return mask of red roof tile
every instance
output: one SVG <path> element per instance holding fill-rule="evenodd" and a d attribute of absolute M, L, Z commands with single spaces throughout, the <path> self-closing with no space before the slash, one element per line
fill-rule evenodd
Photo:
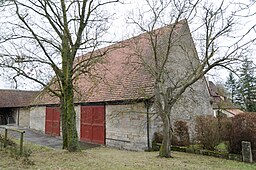
<path fill-rule="evenodd" d="M 124 41 L 99 50 L 96 52 L 103 52 L 107 51 L 105 56 L 99 59 L 100 60 L 90 72 L 95 76 L 85 75 L 80 75 L 76 80 L 75 87 L 76 85 L 75 103 L 113 101 L 126 100 L 148 98 L 152 97 L 154 92 L 154 79 L 143 64 L 141 62 L 137 55 L 133 55 L 139 50 L 146 56 L 151 53 L 151 49 L 149 44 L 148 35 L 144 33 L 140 35 Z M 58 100 L 45 95 L 40 100 L 37 104 L 47 104 L 58 103 Z M 184 20 L 179 22 L 179 24 L 175 28 L 176 33 L 182 30 L 185 25 L 187 28 L 187 22 Z M 171 27 L 164 27 L 156 30 L 159 35 L 163 34 L 167 32 Z M 87 57 L 92 53 L 90 53 L 76 59 L 81 61 L 83 58 Z M 139 47 L 137 50 L 135 46 Z"/>

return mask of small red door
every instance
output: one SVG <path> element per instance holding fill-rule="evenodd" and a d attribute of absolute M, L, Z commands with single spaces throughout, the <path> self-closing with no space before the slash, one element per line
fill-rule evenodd
<path fill-rule="evenodd" d="M 105 110 L 104 106 L 81 106 L 81 118 L 80 137 L 81 141 L 84 141 L 99 144 L 104 144 L 105 142 Z"/>
<path fill-rule="evenodd" d="M 60 112 L 59 108 L 55 107 L 47 107 L 46 109 L 45 132 L 47 134 L 54 136 L 60 136 Z"/>

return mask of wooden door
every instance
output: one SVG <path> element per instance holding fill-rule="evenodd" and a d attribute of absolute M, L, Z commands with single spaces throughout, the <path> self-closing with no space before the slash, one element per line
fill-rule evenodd
<path fill-rule="evenodd" d="M 45 132 L 47 134 L 54 136 L 60 136 L 60 109 L 56 107 L 47 107 L 46 109 Z"/>
<path fill-rule="evenodd" d="M 80 140 L 92 143 L 101 144 L 105 144 L 105 107 L 103 106 L 82 106 L 81 109 L 81 119 L 80 124 L 81 122 L 80 135 Z"/>

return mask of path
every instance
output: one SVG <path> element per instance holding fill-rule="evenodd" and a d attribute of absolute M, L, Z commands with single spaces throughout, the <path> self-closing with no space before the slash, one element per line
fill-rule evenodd
<path fill-rule="evenodd" d="M 15 129 L 23 131 L 25 131 L 24 137 L 24 141 L 26 141 L 40 145 L 41 145 L 57 149 L 61 149 L 62 147 L 62 141 L 61 137 L 57 137 L 51 136 L 44 134 L 41 132 L 27 128 L 24 128 L 12 125 L 0 125 L 0 127 L 10 128 L 11 129 Z M 100 146 L 101 145 L 87 143 L 85 142 L 80 142 L 80 146 L 83 150 Z M 20 134 L 16 132 L 10 131 L 8 131 L 8 137 L 10 134 L 10 136 L 18 139 L 20 138 Z M 0 128 L 0 133 L 3 134 L 4 134 L 4 129 Z"/>
<path fill-rule="evenodd" d="M 23 131 L 25 131 L 24 137 L 24 141 L 26 141 L 37 144 L 53 148 L 60 149 L 62 148 L 62 139 L 59 137 L 57 137 L 49 136 L 34 130 L 28 128 L 24 128 L 16 126 L 7 125 L 7 126 L 0 125 L 0 127 L 5 127 L 11 129 L 15 129 Z M 10 136 L 16 138 L 20 138 L 20 134 L 16 132 L 10 131 L 8 131 L 8 136 Z M 4 129 L 0 128 L 0 132 L 3 134 Z"/>

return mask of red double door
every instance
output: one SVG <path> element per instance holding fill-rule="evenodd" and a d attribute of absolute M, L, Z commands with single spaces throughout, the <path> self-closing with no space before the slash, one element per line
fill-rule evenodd
<path fill-rule="evenodd" d="M 45 129 L 45 133 L 53 136 L 60 136 L 60 109 L 57 107 L 48 107 L 46 108 L 46 112 Z"/>
<path fill-rule="evenodd" d="M 80 133 L 80 140 L 82 141 L 99 144 L 105 144 L 105 107 L 103 106 L 81 106 Z"/>

